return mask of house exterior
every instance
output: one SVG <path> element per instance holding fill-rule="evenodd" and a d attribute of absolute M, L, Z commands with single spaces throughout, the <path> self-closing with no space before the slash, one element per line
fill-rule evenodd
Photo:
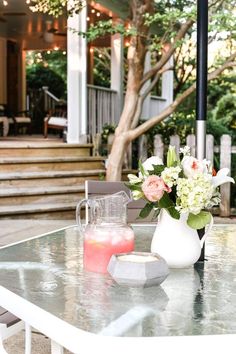
<path fill-rule="evenodd" d="M 25 66 L 26 50 L 52 50 L 56 47 L 67 51 L 67 106 L 68 114 L 67 143 L 83 143 L 87 141 L 87 134 L 93 135 L 102 130 L 104 123 L 117 124 L 122 109 L 124 93 L 123 80 L 123 61 L 124 41 L 121 35 L 117 34 L 108 38 L 102 43 L 98 41 L 95 45 L 108 45 L 111 49 L 111 61 L 110 65 L 111 75 L 111 84 L 109 89 L 93 85 L 91 71 L 93 64 L 93 51 L 91 45 L 87 44 L 85 39 L 69 29 L 72 28 L 84 32 L 93 17 L 106 18 L 111 18 L 115 21 L 120 20 L 126 16 L 127 8 L 127 1 L 102 1 L 98 3 L 92 2 L 78 14 L 66 20 L 63 16 L 58 19 L 54 19 L 48 15 L 30 12 L 28 1 L 8 0 L 8 6 L 0 5 L 0 104 L 7 104 L 14 111 L 27 109 L 26 73 Z M 163 74 L 161 97 L 149 96 L 145 100 L 142 114 L 142 118 L 147 119 L 160 111 L 173 101 L 173 76 L 172 71 L 167 71 Z M 146 62 L 147 70 L 150 64 L 149 55 L 147 54 Z"/>

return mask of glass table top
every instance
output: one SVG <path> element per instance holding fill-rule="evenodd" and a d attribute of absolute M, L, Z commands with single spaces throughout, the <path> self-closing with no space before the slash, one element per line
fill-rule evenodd
<path fill-rule="evenodd" d="M 94 333 L 121 336 L 158 336 L 220 334 L 229 334 L 236 333 L 236 225 L 216 225 L 207 240 L 205 253 L 206 261 L 189 268 L 176 270 L 171 269 L 168 277 L 161 285 L 147 288 L 139 288 L 117 285 L 111 276 L 83 271 L 83 240 L 76 226 L 67 228 L 5 248 L 0 250 L 0 285 L 78 328 Z M 154 226 L 134 226 L 136 238 L 136 250 L 149 252 L 151 239 L 154 231 Z"/>

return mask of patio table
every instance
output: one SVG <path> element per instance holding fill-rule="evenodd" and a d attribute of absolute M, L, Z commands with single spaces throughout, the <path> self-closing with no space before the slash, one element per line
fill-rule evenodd
<path fill-rule="evenodd" d="M 78 228 L 74 225 L 20 242 L 0 249 L 0 305 L 52 339 L 52 353 L 62 353 L 62 346 L 76 354 L 105 353 L 128 353 L 127 347 L 131 353 L 144 353 L 148 351 L 168 353 L 173 352 L 190 353 L 205 352 L 201 348 L 211 345 L 211 353 L 234 352 L 232 344 L 236 337 L 236 225 L 215 225 L 206 243 L 206 261 L 185 269 L 171 269 L 168 277 L 161 285 L 145 288 L 126 287 L 117 285 L 110 275 L 83 271 L 83 240 Z M 136 236 L 136 250 L 148 251 L 155 225 L 133 225 Z"/>

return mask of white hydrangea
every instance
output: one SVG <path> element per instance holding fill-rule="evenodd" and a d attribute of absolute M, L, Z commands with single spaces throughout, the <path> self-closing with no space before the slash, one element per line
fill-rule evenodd
<path fill-rule="evenodd" d="M 162 171 L 161 176 L 167 186 L 171 188 L 174 185 L 176 185 L 178 177 L 179 177 L 179 173 L 181 172 L 181 168 L 178 166 L 174 167 L 167 167 Z"/>
<path fill-rule="evenodd" d="M 188 179 L 184 178 L 179 178 L 177 185 L 177 198 L 176 205 L 177 203 L 176 209 L 181 213 L 186 213 L 190 212 L 196 215 L 203 209 L 208 207 L 209 205 L 215 190 L 208 175 L 200 174 L 200 173 Z"/>

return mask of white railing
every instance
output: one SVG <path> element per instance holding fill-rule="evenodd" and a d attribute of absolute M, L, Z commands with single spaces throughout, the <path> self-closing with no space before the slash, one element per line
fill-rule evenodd
<path fill-rule="evenodd" d="M 211 135 L 206 135 L 206 159 L 210 160 L 214 167 L 214 158 L 215 154 L 218 154 L 219 162 L 219 168 L 229 168 L 229 175 L 233 177 L 231 173 L 231 168 L 232 154 L 236 154 L 236 146 L 232 146 L 231 139 L 230 135 L 222 135 L 220 142 L 220 145 L 214 145 L 214 137 Z M 227 217 L 236 211 L 230 207 L 231 187 L 231 183 L 226 183 L 220 187 L 221 197 L 221 203 L 218 211 L 216 208 L 215 212 L 220 214 L 221 217 Z M 162 136 L 158 134 L 154 138 L 154 148 L 153 155 L 159 156 L 162 160 L 169 146 L 165 146 L 162 139 Z M 143 161 L 147 158 L 147 139 L 145 135 L 140 137 L 139 146 L 139 159 Z M 195 135 L 191 135 L 187 136 L 186 140 L 186 144 L 191 148 L 191 154 L 195 157 L 196 146 L 195 139 Z M 179 151 L 180 145 L 180 139 L 178 135 L 172 135 L 169 140 L 170 145 L 175 146 L 177 151 Z"/>
<path fill-rule="evenodd" d="M 119 118 L 117 114 L 117 100 L 118 96 L 116 91 L 102 87 L 90 85 L 87 85 L 88 105 L 88 133 L 93 136 L 97 133 L 101 133 L 102 129 L 105 124 L 116 125 Z"/>
<path fill-rule="evenodd" d="M 60 101 L 61 100 L 54 95 L 47 89 L 49 88 L 45 86 L 42 88 L 44 92 L 44 111 L 47 112 L 51 110 L 55 110 L 55 107 Z"/>

